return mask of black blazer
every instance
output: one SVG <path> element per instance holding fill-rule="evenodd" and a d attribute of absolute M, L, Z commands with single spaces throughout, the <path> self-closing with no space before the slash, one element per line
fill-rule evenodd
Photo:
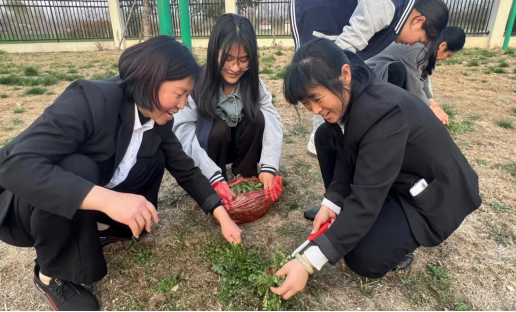
<path fill-rule="evenodd" d="M 412 231 L 418 243 L 425 246 L 435 246 L 442 242 L 457 229 L 465 217 L 481 205 L 481 199 L 479 195 L 478 177 L 445 128 L 428 106 L 412 94 L 386 82 L 375 81 L 355 100 L 348 107 L 343 119 L 345 123 L 344 135 L 338 125 L 332 125 L 332 132 L 343 142 L 338 153 L 342 153 L 349 161 L 349 166 L 340 164 L 335 170 L 333 179 L 325 194 L 326 198 L 343 208 L 337 219 L 327 232 L 314 241 L 333 264 L 347 254 L 368 231 L 375 221 L 388 195 L 398 196 L 408 219 Z M 425 190 L 415 197 L 410 196 L 409 189 L 422 177 L 430 184 Z"/>
<path fill-rule="evenodd" d="M 34 123 L 7 145 L 0 149 L 0 186 L 21 197 L 40 209 L 71 219 L 94 184 L 55 165 L 64 156 L 76 153 L 86 155 L 96 162 L 101 172 L 101 187 L 109 182 L 125 154 L 133 132 L 135 113 L 134 103 L 125 93 L 125 89 L 119 85 L 119 78 L 111 78 L 101 81 L 91 81 L 83 80 L 72 83 Z M 172 130 L 173 120 L 162 126 L 155 124 L 153 130 L 145 131 L 138 156 L 152 158 L 160 147 L 164 153 L 166 161 L 166 167 L 182 188 L 208 213 L 221 200 L 208 181 L 194 164 L 193 160 L 185 154 L 180 143 Z M 0 225 L 7 212 L 11 198 L 4 191 L 0 196 Z"/>

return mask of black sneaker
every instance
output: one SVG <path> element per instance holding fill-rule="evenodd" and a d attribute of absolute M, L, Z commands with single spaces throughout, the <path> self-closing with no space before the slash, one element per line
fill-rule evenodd
<path fill-rule="evenodd" d="M 405 256 L 405 257 L 397 266 L 393 271 L 402 270 L 406 269 L 407 268 L 411 265 L 413 261 L 414 255 L 413 253 L 410 253 Z"/>
<path fill-rule="evenodd" d="M 311 221 L 315 221 L 314 220 L 319 211 L 321 207 L 322 206 L 313 206 L 315 207 L 308 208 L 304 213 L 304 218 Z"/>
<path fill-rule="evenodd" d="M 101 246 L 104 247 L 112 243 L 127 241 L 132 239 L 132 232 L 128 229 L 113 225 L 108 228 L 108 229 L 101 231 L 99 231 L 99 235 Z"/>
<path fill-rule="evenodd" d="M 47 301 L 50 305 L 52 310 L 57 311 L 98 311 L 100 307 L 95 295 L 82 286 L 66 281 L 55 279 L 51 279 L 49 285 L 45 285 L 39 278 L 39 266 L 36 264 L 34 271 L 33 285 L 38 295 Z"/>

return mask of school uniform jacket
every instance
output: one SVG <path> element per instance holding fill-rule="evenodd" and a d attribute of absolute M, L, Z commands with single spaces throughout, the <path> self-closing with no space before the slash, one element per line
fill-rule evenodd
<path fill-rule="evenodd" d="M 436 246 L 442 242 L 457 229 L 465 217 L 481 205 L 479 193 L 478 177 L 448 133 L 446 128 L 435 116 L 429 107 L 414 95 L 391 84 L 377 80 L 373 83 L 355 100 L 348 107 L 343 119 L 344 123 L 344 135 L 338 124 L 333 124 L 332 128 L 341 143 L 338 153 L 349 160 L 349 165 L 339 163 L 335 170 L 333 180 L 326 191 L 325 198 L 342 208 L 335 222 L 325 233 L 313 241 L 333 265 L 349 252 L 370 229 L 383 206 L 388 194 L 398 197 L 405 212 L 412 232 L 418 243 L 424 246 Z M 420 179 L 425 179 L 429 186 L 414 198 L 409 192 L 410 188 Z"/>
<path fill-rule="evenodd" d="M 54 214 L 71 219 L 94 185 L 90 182 L 55 165 L 66 155 L 77 153 L 87 156 L 96 162 L 101 172 L 101 186 L 107 185 L 125 154 L 133 132 L 135 114 L 134 107 L 135 103 L 127 96 L 124 88 L 119 85 L 119 77 L 98 81 L 82 80 L 72 83 L 36 121 L 7 145 L 0 149 L 0 224 L 6 215 L 12 196 L 11 192 L 25 199 L 34 206 Z M 221 200 L 198 168 L 194 166 L 193 160 L 185 154 L 180 143 L 172 131 L 173 120 L 164 125 L 155 124 L 154 128 L 144 133 L 138 157 L 154 157 L 158 149 L 162 149 L 166 160 L 166 167 L 178 182 L 201 207 L 207 213 Z M 12 191 L 2 193 L 3 188 Z"/>

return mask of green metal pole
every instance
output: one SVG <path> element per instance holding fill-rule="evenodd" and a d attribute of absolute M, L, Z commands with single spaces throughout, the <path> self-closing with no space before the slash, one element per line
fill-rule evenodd
<path fill-rule="evenodd" d="M 191 51 L 192 49 L 191 28 L 190 23 L 189 0 L 179 0 L 179 9 L 180 19 L 181 35 L 182 43 L 187 46 Z"/>
<path fill-rule="evenodd" d="M 171 15 L 171 8 L 169 0 L 157 0 L 158 12 L 159 21 L 160 27 L 160 34 L 163 35 L 173 36 L 172 20 Z"/>
<path fill-rule="evenodd" d="M 503 50 L 506 51 L 507 51 L 514 24 L 515 19 L 516 15 L 516 1 L 513 1 L 510 13 L 509 19 L 506 30 L 504 43 L 503 46 Z"/>

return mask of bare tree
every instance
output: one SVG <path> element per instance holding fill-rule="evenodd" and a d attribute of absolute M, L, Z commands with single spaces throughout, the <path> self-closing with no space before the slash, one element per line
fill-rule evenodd
<path fill-rule="evenodd" d="M 151 38 L 151 32 L 150 17 L 150 13 L 149 4 L 148 0 L 143 0 L 143 5 L 142 20 L 142 24 L 144 41 L 145 41 Z"/>

